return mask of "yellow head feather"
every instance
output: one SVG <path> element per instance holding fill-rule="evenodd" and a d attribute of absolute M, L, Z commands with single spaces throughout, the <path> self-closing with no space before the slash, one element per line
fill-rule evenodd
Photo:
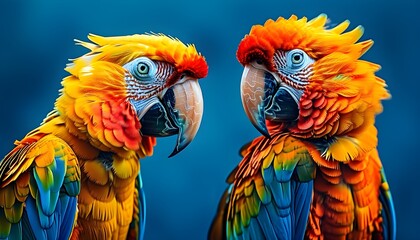
<path fill-rule="evenodd" d="M 90 34 L 88 37 L 91 42 L 85 42 L 76 40 L 77 44 L 88 48 L 90 52 L 75 60 L 67 66 L 66 70 L 73 75 L 77 76 L 80 69 L 94 61 L 105 61 L 114 63 L 120 66 L 138 57 L 143 56 L 149 57 L 150 59 L 164 61 L 173 64 L 178 72 L 188 71 L 195 77 L 202 78 L 207 75 L 208 68 L 204 58 L 196 49 L 194 45 L 186 45 L 177 39 L 161 34 L 138 34 L 127 36 L 106 37 Z"/>
<path fill-rule="evenodd" d="M 153 60 L 162 61 L 174 65 L 175 74 L 181 74 L 187 71 L 189 76 L 196 78 L 202 78 L 207 75 L 208 67 L 203 56 L 198 53 L 193 45 L 187 45 L 176 39 L 160 34 L 150 34 L 110 37 L 104 37 L 90 34 L 88 37 L 91 42 L 76 41 L 76 44 L 83 46 L 91 51 L 86 54 L 73 60 L 66 69 L 71 75 L 63 79 L 62 84 L 61 96 L 56 100 L 56 109 L 64 120 L 68 129 L 80 139 L 87 140 L 94 146 L 103 151 L 111 151 L 124 153 L 128 149 L 137 151 L 142 155 L 150 155 L 154 143 L 152 138 L 141 135 L 139 129 L 141 127 L 134 109 L 128 102 L 128 90 L 125 79 L 126 69 L 122 66 L 138 57 L 147 57 Z M 118 123 L 120 120 L 123 124 Z"/>

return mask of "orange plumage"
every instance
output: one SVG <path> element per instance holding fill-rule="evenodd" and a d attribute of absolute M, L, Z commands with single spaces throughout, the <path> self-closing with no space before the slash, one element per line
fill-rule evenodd
<path fill-rule="evenodd" d="M 237 55 L 239 61 L 245 68 L 241 83 L 242 99 L 246 113 L 255 127 L 270 139 L 259 138 L 253 141 L 244 152 L 244 158 L 228 180 L 231 186 L 221 201 L 221 207 L 210 232 L 211 238 L 216 239 L 221 237 L 230 239 L 243 238 L 296 238 L 300 236 L 310 239 L 346 239 L 395 238 L 395 216 L 391 198 L 377 150 L 377 130 L 374 125 L 376 115 L 382 111 L 381 100 L 389 98 L 385 82 L 374 74 L 380 67 L 375 64 L 359 59 L 374 43 L 370 40 L 357 42 L 364 32 L 361 26 L 343 34 L 350 23 L 346 21 L 329 30 L 326 26 L 327 18 L 325 14 L 309 21 L 305 17 L 299 19 L 294 15 L 287 19 L 267 20 L 264 25 L 255 25 L 239 45 Z M 254 210 L 246 212 L 244 199 L 251 195 Z M 272 182 L 267 174 L 273 170 L 278 182 Z M 279 191 L 277 187 L 297 189 L 291 192 Z M 245 182 L 254 183 L 257 190 L 252 190 Z M 307 217 L 303 224 L 294 219 Z M 281 153 L 288 144 L 291 150 Z M 265 210 L 270 217 L 268 221 L 264 215 Z M 280 168 L 275 161 L 283 162 Z"/>

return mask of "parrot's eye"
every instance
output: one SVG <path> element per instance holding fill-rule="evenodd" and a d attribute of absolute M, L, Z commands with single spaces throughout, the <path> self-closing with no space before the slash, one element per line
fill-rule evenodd
<path fill-rule="evenodd" d="M 137 70 L 140 74 L 144 75 L 143 74 L 147 75 L 149 71 L 149 66 L 147 64 L 140 62 L 137 66 Z"/>
<path fill-rule="evenodd" d="M 290 68 L 295 69 L 302 67 L 305 63 L 306 61 L 310 59 L 308 55 L 303 51 L 299 49 L 295 49 L 290 51 L 287 53 L 287 61 Z"/>
<path fill-rule="evenodd" d="M 303 61 L 303 57 L 302 53 L 294 53 L 292 56 L 292 63 L 295 64 L 299 64 Z"/>
<path fill-rule="evenodd" d="M 124 69 L 125 67 L 137 80 L 144 81 L 152 81 L 155 77 L 157 71 L 157 67 L 156 63 L 152 60 L 146 57 L 140 57 L 124 65 Z"/>

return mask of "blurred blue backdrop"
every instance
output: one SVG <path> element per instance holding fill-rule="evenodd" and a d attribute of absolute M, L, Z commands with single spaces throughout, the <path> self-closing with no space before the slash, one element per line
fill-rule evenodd
<path fill-rule="evenodd" d="M 365 28 L 364 39 L 373 38 L 376 45 L 363 57 L 383 66 L 378 75 L 386 80 L 393 98 L 384 102 L 385 111 L 376 119 L 379 130 L 379 149 L 393 194 L 397 213 L 399 239 L 412 239 L 418 233 L 419 201 L 419 187 L 420 163 L 417 151 L 419 146 L 419 108 L 416 104 L 420 82 L 417 75 L 419 50 L 417 39 L 419 32 L 418 7 L 415 0 L 385 1 L 337 1 L 333 0 L 311 1 L 224 1 L 220 0 L 208 1 L 69 1 L 1 0 L 0 5 L 0 151 L 1 157 L 10 150 L 15 139 L 20 139 L 30 130 L 36 127 L 52 108 L 62 79 L 67 74 L 63 69 L 68 59 L 83 55 L 87 50 L 74 45 L 73 38 L 85 40 L 88 32 L 107 36 L 151 32 L 160 32 L 177 37 L 187 43 L 195 43 L 198 50 L 206 57 L 210 67 L 208 77 L 200 81 L 205 99 L 205 111 L 201 127 L 196 138 L 187 149 L 171 159 L 167 158 L 175 144 L 175 137 L 159 139 L 153 157 L 142 160 L 143 180 L 147 197 L 147 218 L 146 239 L 205 239 L 208 227 L 215 212 L 219 198 L 226 186 L 224 180 L 228 174 L 240 160 L 238 150 L 244 143 L 259 135 L 243 113 L 239 92 L 239 86 L 242 69 L 235 56 L 237 45 L 253 24 L 262 24 L 266 19 L 295 14 L 312 18 L 325 12 L 334 24 L 350 19 L 352 28 L 362 24 Z"/>

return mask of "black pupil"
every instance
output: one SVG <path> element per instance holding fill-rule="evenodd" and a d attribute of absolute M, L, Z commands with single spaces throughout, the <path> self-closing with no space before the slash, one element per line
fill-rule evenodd
<path fill-rule="evenodd" d="M 147 68 L 145 65 L 141 65 L 140 68 L 140 69 L 143 73 Z"/>
<path fill-rule="evenodd" d="M 295 59 L 293 60 L 297 62 L 301 60 L 301 56 L 299 54 L 295 54 L 293 58 Z"/>

